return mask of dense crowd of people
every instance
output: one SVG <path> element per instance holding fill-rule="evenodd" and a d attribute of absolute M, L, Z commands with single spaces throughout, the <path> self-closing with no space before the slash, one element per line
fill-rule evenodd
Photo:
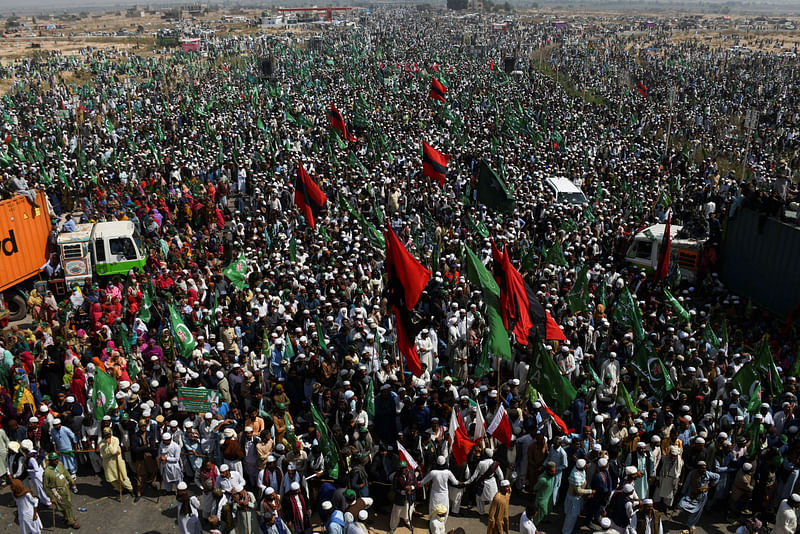
<path fill-rule="evenodd" d="M 32 323 L 7 327 L 0 338 L 0 471 L 14 496 L 22 533 L 41 532 L 40 510 L 53 506 L 71 528 L 78 528 L 71 500 L 78 475 L 97 475 L 121 496 L 175 495 L 179 532 L 306 534 L 317 524 L 329 534 L 367 534 L 374 525 L 373 509 L 388 514 L 390 534 L 424 516 L 431 534 L 446 534 L 449 515 L 486 515 L 489 534 L 508 533 L 510 503 L 523 504 L 520 533 L 594 531 L 663 534 L 667 519 L 694 531 L 706 512 L 719 512 L 743 534 L 753 534 L 770 522 L 776 534 L 795 533 L 800 502 L 800 410 L 796 398 L 797 336 L 795 325 L 730 292 L 717 277 L 724 223 L 743 206 L 780 216 L 778 207 L 796 202 L 800 111 L 796 61 L 772 54 L 740 55 L 693 40 L 673 43 L 666 29 L 624 33 L 618 22 L 581 26 L 505 20 L 506 26 L 411 9 L 375 9 L 355 26 L 331 25 L 313 39 L 238 37 L 209 39 L 202 54 L 166 53 L 147 57 L 107 50 L 19 59 L 2 70 L 15 81 L 3 100 L 2 186 L 9 195 L 45 189 L 56 230 L 69 233 L 80 222 L 132 220 L 148 260 L 142 270 L 69 288 L 65 294 L 30 292 Z M 635 232 L 664 221 L 691 229 L 706 242 L 692 283 L 671 263 L 668 277 L 632 266 L 625 258 Z M 398 273 L 390 274 L 386 250 L 394 236 L 431 274 L 411 308 L 393 313 Z M 528 308 L 511 317 L 501 262 L 529 288 L 525 301 L 548 321 L 520 336 Z M 583 191 L 589 203 L 557 202 L 545 178 L 568 178 Z M 484 167 L 492 168 L 514 202 L 493 206 L 484 198 Z M 422 141 L 449 157 L 443 184 L 423 169 Z M 308 210 L 310 195 L 301 168 L 328 199 Z M 63 275 L 55 245 L 44 273 L 54 280 Z M 503 71 L 505 55 L 522 58 L 511 75 Z M 69 71 L 90 74 L 83 86 L 67 81 Z M 759 110 L 753 129 L 744 128 L 744 117 L 749 109 Z M 270 77 L 261 70 L 266 57 L 276 66 Z M 505 329 L 492 319 L 500 301 Z M 720 159 L 745 165 L 720 171 Z M 434 78 L 447 88 L 431 98 Z M 413 355 L 397 337 L 412 337 Z"/>

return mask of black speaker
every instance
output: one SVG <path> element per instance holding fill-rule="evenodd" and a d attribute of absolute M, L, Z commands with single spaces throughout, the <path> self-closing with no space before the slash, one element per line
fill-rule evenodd
<path fill-rule="evenodd" d="M 271 77 L 273 73 L 273 62 L 271 58 L 263 58 L 261 61 L 261 66 L 262 74 L 267 77 Z"/>
<path fill-rule="evenodd" d="M 504 72 L 508 74 L 515 70 L 516 62 L 516 58 L 515 58 L 511 56 L 506 56 L 504 60 Z"/>

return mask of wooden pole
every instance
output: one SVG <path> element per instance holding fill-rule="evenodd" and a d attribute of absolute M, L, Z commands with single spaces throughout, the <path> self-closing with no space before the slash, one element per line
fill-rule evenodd
<path fill-rule="evenodd" d="M 118 473 L 117 472 L 118 477 L 117 482 L 119 486 L 119 495 L 120 503 L 122 500 L 122 475 L 120 463 L 121 449 L 121 447 L 119 452 L 116 456 L 116 461 Z"/>

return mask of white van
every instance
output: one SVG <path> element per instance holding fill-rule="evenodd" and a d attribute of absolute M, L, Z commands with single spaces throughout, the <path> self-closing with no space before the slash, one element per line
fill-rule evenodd
<path fill-rule="evenodd" d="M 580 188 L 579 188 L 570 180 L 566 178 L 548 178 L 545 180 L 547 185 L 554 193 L 556 197 L 556 202 L 570 204 L 587 204 L 588 200 Z"/>
<path fill-rule="evenodd" d="M 660 248 L 663 238 L 666 224 L 655 224 L 636 234 L 626 254 L 626 262 L 633 264 L 651 273 L 657 268 L 660 255 Z M 676 236 L 683 226 L 671 225 L 670 231 L 671 239 L 671 249 L 670 262 L 677 262 L 681 270 L 681 277 L 691 282 L 696 281 L 697 271 L 700 265 L 701 255 L 706 239 L 695 239 L 689 238 L 677 239 Z"/>

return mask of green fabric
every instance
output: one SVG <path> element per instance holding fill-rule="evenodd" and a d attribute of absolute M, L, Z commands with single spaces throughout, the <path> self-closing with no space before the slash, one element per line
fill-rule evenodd
<path fill-rule="evenodd" d="M 504 180 L 484 161 L 482 160 L 478 179 L 477 194 L 477 199 L 484 204 L 487 208 L 500 212 L 513 212 L 515 205 L 515 199 Z"/>
<path fill-rule="evenodd" d="M 172 305 L 169 305 L 170 321 L 172 330 L 176 343 L 176 347 L 180 352 L 183 357 L 189 357 L 196 346 L 196 342 L 193 335 L 184 322 L 182 318 Z"/>
<path fill-rule="evenodd" d="M 577 395 L 577 391 L 570 381 L 563 376 L 554 360 L 547 352 L 538 335 L 531 341 L 533 345 L 533 353 L 529 368 L 527 380 L 529 385 L 537 390 L 557 415 L 563 414 L 569 407 Z"/>
<path fill-rule="evenodd" d="M 480 288 L 486 302 L 486 319 L 489 333 L 485 342 L 488 347 L 489 353 L 511 360 L 512 356 L 508 333 L 504 326 L 500 310 L 500 288 L 495 280 L 480 260 L 469 247 L 464 247 L 467 259 L 467 278 L 472 285 Z"/>
<path fill-rule="evenodd" d="M 541 524 L 551 511 L 552 507 L 552 496 L 554 489 L 556 478 L 555 476 L 549 476 L 546 472 L 541 474 L 533 487 L 535 513 L 533 518 L 531 518 L 534 523 Z"/>
<path fill-rule="evenodd" d="M 244 253 L 240 253 L 239 257 L 224 269 L 223 273 L 238 290 L 243 290 L 246 284 L 247 271 L 248 271 Z"/>
<path fill-rule="evenodd" d="M 116 407 L 116 402 L 115 395 L 117 384 L 115 379 L 101 369 L 97 369 L 94 381 L 94 386 L 92 396 L 92 403 L 95 408 L 94 412 L 96 420 L 101 420 L 105 415 Z"/>
<path fill-rule="evenodd" d="M 338 449 L 330 431 L 324 419 L 318 411 L 313 402 L 311 402 L 310 407 L 314 423 L 316 428 L 319 433 L 320 437 L 319 441 L 320 449 L 324 458 L 324 467 L 330 477 L 334 479 L 338 479 L 339 469 L 339 456 Z"/>

